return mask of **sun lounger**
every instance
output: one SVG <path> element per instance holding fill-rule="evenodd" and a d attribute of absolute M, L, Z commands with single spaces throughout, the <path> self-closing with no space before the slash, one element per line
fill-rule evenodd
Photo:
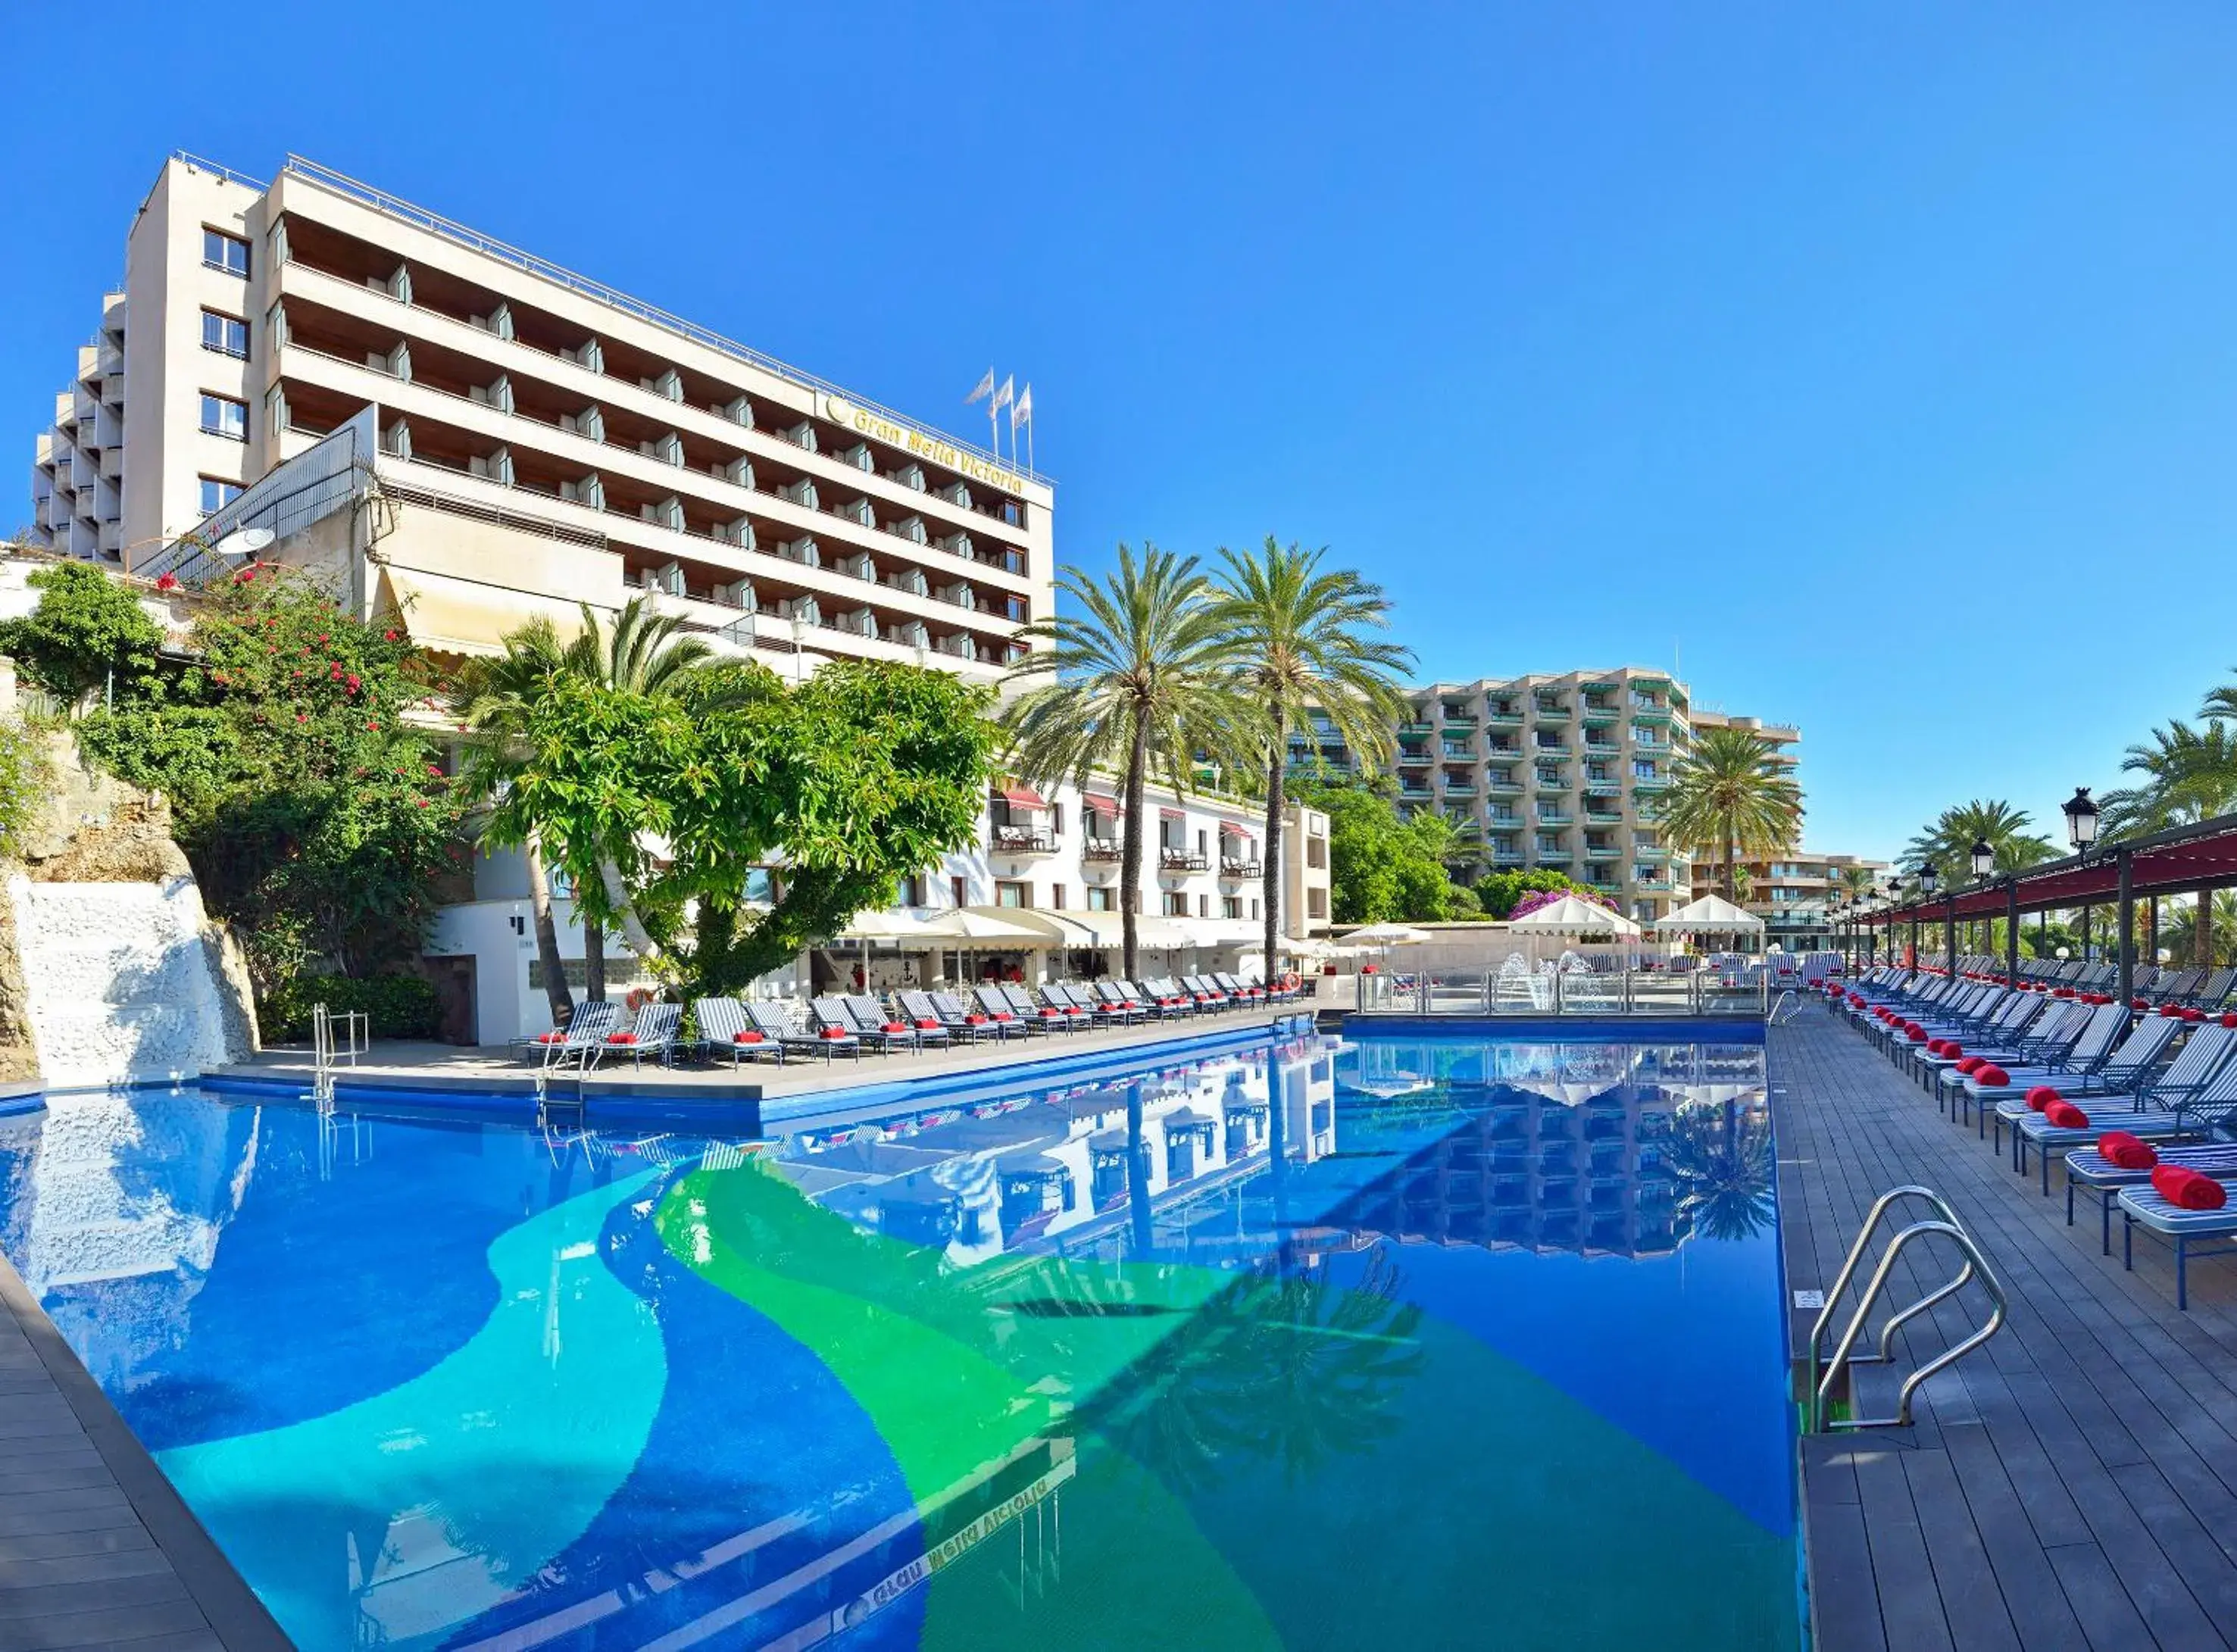
<path fill-rule="evenodd" d="M 865 994 L 844 995 L 842 1001 L 858 1031 L 867 1038 L 873 1030 L 891 1039 L 907 1033 L 917 1049 L 947 1048 L 952 1042 L 951 1035 L 935 1015 L 914 1016 L 879 1003 L 877 999 Z"/>
<path fill-rule="evenodd" d="M 2061 1100 L 2077 1102 L 2089 1097 L 2128 1098 L 2132 1108 L 2139 1108 L 2157 1066 L 2184 1023 L 2153 1015 L 2143 1018 L 2119 1047 L 2102 1062 L 2082 1070 L 2035 1080 L 1996 1102 L 1994 1122 L 1999 1147 L 2004 1129 L 2012 1129 L 2014 1168 L 2023 1175 L 2029 1135 L 2020 1128 L 2023 1121 L 2041 1118 L 2024 1101 L 2025 1090 L 2046 1087 L 2058 1089 Z"/>
<path fill-rule="evenodd" d="M 787 1053 L 803 1052 L 821 1055 L 828 1062 L 841 1054 L 858 1060 L 862 1046 L 861 1039 L 847 1030 L 842 1019 L 810 1028 L 793 1023 L 783 1010 L 773 1003 L 756 1002 L 746 1006 L 754 1027 L 777 1040 Z"/>
<path fill-rule="evenodd" d="M 974 988 L 973 999 L 992 1021 L 1002 1029 L 1005 1037 L 1013 1030 L 1029 1036 L 1046 1033 L 1048 1030 L 1036 1014 L 1030 1017 L 1020 1013 L 1002 986 L 989 984 Z"/>
<path fill-rule="evenodd" d="M 1092 995 L 1085 995 L 1067 983 L 1046 983 L 1041 990 L 1042 1003 L 1058 1009 L 1075 1028 L 1106 1025 L 1119 1018 L 1108 1012 Z"/>
<path fill-rule="evenodd" d="M 538 1041 L 542 1066 L 548 1070 L 563 1070 L 571 1064 L 586 1068 L 621 1020 L 622 1006 L 609 1000 L 590 1000 L 577 1005 L 564 1032 L 544 1035 Z"/>
<path fill-rule="evenodd" d="M 1138 1024 L 1148 1019 L 1154 1012 L 1153 1007 L 1116 981 L 1105 979 L 1096 982 L 1092 989 L 1104 1007 L 1113 1017 L 1128 1024 Z"/>
<path fill-rule="evenodd" d="M 999 989 L 1010 1010 L 1021 1023 L 1046 1030 L 1068 1030 L 1086 1023 L 1086 1017 L 1072 1015 L 1053 1004 L 1037 1002 L 1021 985 L 1006 984 Z"/>
<path fill-rule="evenodd" d="M 749 1026 L 744 1007 L 734 997 L 703 997 L 694 1001 L 693 1014 L 702 1050 L 719 1054 L 727 1054 L 736 1066 L 766 1056 L 782 1065 L 785 1053 L 782 1042 L 759 1029 Z"/>
<path fill-rule="evenodd" d="M 1192 1008 L 1176 992 L 1159 991 L 1157 984 L 1146 980 L 1138 984 L 1121 979 L 1115 984 L 1136 1002 L 1143 1005 L 1148 1013 L 1160 1020 L 1185 1017 Z"/>
<path fill-rule="evenodd" d="M 649 1055 L 665 1065 L 673 1051 L 681 1022 L 681 1004 L 657 1003 L 645 1005 L 629 1030 L 611 1032 L 588 1056 L 587 1067 L 593 1071 L 605 1058 L 628 1056 L 637 1068 Z"/>
<path fill-rule="evenodd" d="M 2237 1253 L 2237 1245 L 2214 1242 L 2237 1239 L 2237 1201 L 2212 1211 L 2195 1211 L 2175 1205 L 2148 1183 L 2121 1189 L 2116 1199 L 2123 1217 L 2123 1269 L 2133 1269 L 2133 1236 L 2138 1226 L 2168 1241 L 2175 1253 L 2177 1309 L 2188 1311 L 2187 1276 L 2189 1260 Z"/>

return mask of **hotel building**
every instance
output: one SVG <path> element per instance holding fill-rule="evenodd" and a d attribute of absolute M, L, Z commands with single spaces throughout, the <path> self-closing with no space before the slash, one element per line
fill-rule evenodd
<path fill-rule="evenodd" d="M 1691 868 L 1686 856 L 1666 841 L 1656 816 L 1673 764 L 1690 747 L 1689 694 L 1669 673 L 1638 666 L 1431 685 L 1411 692 L 1412 714 L 1396 728 L 1396 801 L 1402 814 L 1435 809 L 1475 839 L 1480 863 L 1495 870 L 1546 868 L 1560 872 L 1615 899 L 1628 916 L 1649 923 L 1690 898 Z M 1351 773 L 1356 766 L 1333 727 L 1322 719 L 1292 740 L 1294 770 Z"/>
<path fill-rule="evenodd" d="M 642 593 L 721 653 L 760 659 L 795 681 L 830 659 L 925 664 L 992 681 L 1025 651 L 1017 632 L 1053 606 L 1053 485 L 1045 478 L 679 318 L 313 163 L 292 157 L 268 186 L 191 157 L 173 156 L 134 217 L 122 287 L 103 298 L 100 325 L 36 449 L 31 485 L 38 547 L 192 587 L 230 574 L 241 552 L 318 573 L 368 619 L 391 618 L 437 655 L 487 655 L 531 617 L 574 629 L 582 603 L 608 614 Z M 992 790 L 974 844 L 896 891 L 901 925 L 974 906 L 1026 931 L 1007 949 L 885 944 L 868 955 L 874 984 L 921 983 L 1006 958 L 1035 977 L 1117 964 L 1118 828 L 1113 795 L 1008 785 Z M 1235 966 L 1262 935 L 1261 808 L 1241 799 L 1154 796 L 1139 912 L 1145 971 Z M 505 851 L 478 857 L 473 899 L 444 908 L 425 949 L 455 1037 L 490 1043 L 549 1025 L 521 861 Z M 1280 898 L 1285 934 L 1326 933 L 1330 883 L 1326 816 L 1299 807 L 1288 816 Z M 852 970 L 851 942 L 814 951 L 773 985 L 799 991 Z M 564 893 L 555 902 L 571 977 L 582 966 L 584 936 Z M 608 938 L 609 990 L 619 991 L 637 966 Z"/>
<path fill-rule="evenodd" d="M 294 539 L 346 491 L 350 519 L 294 547 L 300 560 L 330 562 L 366 615 L 393 611 L 432 649 L 485 653 L 527 616 L 616 608 L 643 589 L 723 643 L 799 661 L 844 656 L 923 661 L 991 677 L 1020 652 L 1016 630 L 1052 606 L 1053 488 L 1045 478 L 649 305 L 308 161 L 291 158 L 270 185 L 179 155 L 168 161 L 130 227 L 122 289 L 109 294 L 34 457 L 34 536 L 42 547 L 143 573 L 210 571 L 201 548 L 246 527 Z M 277 486 L 279 467 L 317 451 L 321 457 Z"/>

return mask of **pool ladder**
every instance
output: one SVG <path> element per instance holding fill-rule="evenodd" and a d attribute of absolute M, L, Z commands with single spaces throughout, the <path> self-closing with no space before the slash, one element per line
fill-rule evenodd
<path fill-rule="evenodd" d="M 1912 1398 L 1924 1382 L 1989 1341 L 2008 1319 L 2008 1298 L 1982 1251 L 1946 1201 L 1930 1188 L 1913 1184 L 1891 1188 L 1875 1201 L 1811 1328 L 1808 1363 L 1810 1430 L 1818 1432 L 1910 1426 Z M 1891 1363 L 1894 1334 L 1903 1324 L 1952 1296 L 1977 1278 L 1993 1306 L 1986 1322 L 1914 1371 L 1901 1385 L 1893 1416 L 1829 1419 L 1830 1405 L 1840 1380 L 1854 1365 Z M 1897 1257 L 1914 1241 L 1937 1236 L 1951 1241 L 1964 1260 L 1955 1277 L 1890 1317 L 1881 1329 L 1876 1355 L 1853 1353 L 1872 1310 L 1887 1287 Z M 1899 1229 L 1879 1260 L 1829 1360 L 1820 1361 L 1825 1334 L 1874 1235 L 1897 1202 L 1923 1201 L 1934 1214 Z"/>

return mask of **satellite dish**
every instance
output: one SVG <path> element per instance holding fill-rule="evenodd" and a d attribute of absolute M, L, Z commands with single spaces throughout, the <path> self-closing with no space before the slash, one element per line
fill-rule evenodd
<path fill-rule="evenodd" d="M 250 556 L 268 548 L 275 542 L 276 535 L 270 529 L 240 529 L 217 542 L 213 550 L 219 556 L 229 558 Z"/>

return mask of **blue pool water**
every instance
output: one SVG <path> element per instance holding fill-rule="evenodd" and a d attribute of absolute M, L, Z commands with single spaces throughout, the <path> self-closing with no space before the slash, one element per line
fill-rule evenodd
<path fill-rule="evenodd" d="M 58 1098 L 45 1113 L 0 1122 L 0 1244 L 130 1424 L 290 1634 L 305 1648 L 766 1647 L 1798 1647 L 1798 1534 L 1761 1047 L 1437 1042 L 1409 1037 L 1206 1050 L 1159 1070 L 782 1136 L 769 1143 L 566 1131 L 153 1092 Z"/>

